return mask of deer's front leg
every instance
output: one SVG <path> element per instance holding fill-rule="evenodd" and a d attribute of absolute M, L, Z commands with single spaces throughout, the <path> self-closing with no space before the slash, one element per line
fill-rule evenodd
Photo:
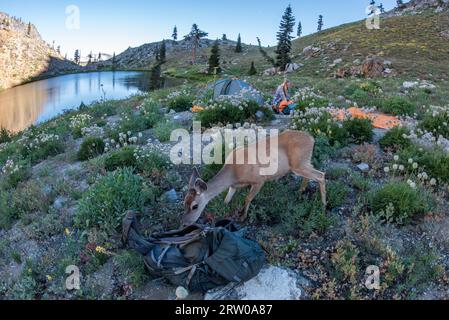
<path fill-rule="evenodd" d="M 260 183 L 262 184 L 253 185 L 252 184 L 251 189 L 245 201 L 245 205 L 239 220 L 242 222 L 246 220 L 248 215 L 249 208 L 251 203 L 260 191 L 264 185 L 264 183 Z"/>

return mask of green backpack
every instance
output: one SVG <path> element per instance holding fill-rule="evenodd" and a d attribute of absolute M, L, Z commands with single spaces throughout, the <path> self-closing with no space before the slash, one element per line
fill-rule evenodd
<path fill-rule="evenodd" d="M 138 230 L 135 215 L 129 212 L 123 222 L 123 238 L 130 248 L 135 249 L 144 256 L 145 265 L 152 275 L 165 278 L 175 286 L 182 286 L 193 292 L 204 292 L 229 283 L 240 283 L 248 281 L 258 274 L 266 261 L 265 253 L 257 243 L 243 237 L 244 230 L 239 230 L 231 221 L 222 221 L 211 227 L 200 225 L 194 225 L 182 230 L 152 235 L 149 239 L 144 239 Z"/>

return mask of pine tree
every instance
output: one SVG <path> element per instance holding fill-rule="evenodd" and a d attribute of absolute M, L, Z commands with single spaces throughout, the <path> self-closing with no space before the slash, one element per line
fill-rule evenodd
<path fill-rule="evenodd" d="M 116 68 L 116 55 L 114 51 L 112 59 L 112 70 L 115 70 Z"/>
<path fill-rule="evenodd" d="M 380 13 L 383 13 L 381 14 L 385 13 L 385 9 L 382 3 L 380 3 L 379 7 L 378 7 L 380 11 Z"/>
<path fill-rule="evenodd" d="M 175 26 L 173 30 L 173 32 L 172 37 L 174 41 L 177 41 L 178 39 L 178 33 L 177 26 Z"/>
<path fill-rule="evenodd" d="M 404 5 L 403 1 L 401 0 L 397 0 L 396 3 L 397 1 L 397 6 L 398 8 L 402 8 Z"/>
<path fill-rule="evenodd" d="M 166 51 L 165 40 L 163 40 L 161 45 L 158 49 L 156 56 L 155 62 L 152 68 L 151 67 L 150 82 L 150 90 L 156 90 L 162 87 L 164 82 L 162 76 L 161 78 L 162 69 L 162 65 L 166 63 L 165 57 L 166 55 Z"/>
<path fill-rule="evenodd" d="M 239 33 L 238 37 L 237 44 L 235 48 L 235 52 L 237 53 L 241 53 L 243 51 L 242 48 L 241 36 Z"/>
<path fill-rule="evenodd" d="M 324 24 L 323 21 L 323 17 L 324 16 L 320 15 L 319 14 L 318 25 L 317 31 L 320 32 L 321 32 Z"/>
<path fill-rule="evenodd" d="M 98 57 L 98 61 L 101 61 L 102 57 L 101 51 L 100 53 L 99 51 Z"/>
<path fill-rule="evenodd" d="M 58 45 L 56 50 L 58 54 L 61 54 L 61 47 L 59 46 Z"/>
<path fill-rule="evenodd" d="M 161 64 L 164 64 L 166 61 L 166 45 L 165 40 L 163 40 L 160 47 L 159 52 L 159 60 Z"/>
<path fill-rule="evenodd" d="M 87 64 L 91 64 L 92 62 L 92 58 L 93 56 L 91 51 L 88 56 L 88 60 Z"/>
<path fill-rule="evenodd" d="M 216 40 L 213 46 L 211 51 L 211 55 L 209 59 L 209 63 L 208 72 L 210 74 L 217 74 L 221 73 L 220 62 L 220 53 L 219 42 L 220 41 Z"/>
<path fill-rule="evenodd" d="M 27 35 L 30 36 L 31 36 L 31 32 L 32 26 L 31 28 L 31 23 L 28 23 L 27 31 Z"/>
<path fill-rule="evenodd" d="M 287 64 L 291 63 L 291 59 L 290 55 L 291 49 L 292 32 L 295 25 L 295 18 L 294 18 L 291 6 L 289 5 L 285 11 L 280 24 L 280 28 L 277 37 L 278 43 L 276 52 L 277 56 L 276 59 L 277 65 L 281 71 L 284 71 L 287 65 Z"/>
<path fill-rule="evenodd" d="M 253 76 L 257 74 L 257 71 L 255 67 L 254 61 L 252 61 L 251 64 L 250 71 L 249 69 L 248 75 Z"/>
<path fill-rule="evenodd" d="M 276 67 L 276 61 L 270 56 L 268 54 L 263 48 L 261 42 L 260 38 L 258 37 L 257 36 L 258 48 L 259 46 L 259 51 L 265 59 L 268 62 L 274 66 L 272 67 Z"/>
<path fill-rule="evenodd" d="M 297 37 L 301 37 L 302 33 L 302 24 L 300 21 L 298 24 Z"/>
<path fill-rule="evenodd" d="M 188 35 L 184 36 L 185 40 L 192 41 L 193 45 L 192 60 L 192 64 L 196 64 L 196 53 L 199 46 L 199 43 L 201 39 L 208 36 L 208 33 L 204 31 L 200 30 L 197 24 L 193 24 L 192 27 L 191 31 Z"/>
<path fill-rule="evenodd" d="M 80 62 L 80 51 L 78 49 L 75 51 L 74 58 L 74 62 L 77 64 L 81 63 Z"/>

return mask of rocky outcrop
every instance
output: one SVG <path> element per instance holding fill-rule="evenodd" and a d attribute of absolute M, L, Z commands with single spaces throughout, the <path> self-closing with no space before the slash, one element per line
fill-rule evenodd
<path fill-rule="evenodd" d="M 449 12 L 449 0 L 412 0 L 406 3 L 401 6 L 396 8 L 393 10 L 386 13 L 384 17 L 399 16 L 409 14 L 418 14 L 425 10 L 433 10 L 437 13 L 442 12 Z"/>
<path fill-rule="evenodd" d="M 116 68 L 134 69 L 147 68 L 153 64 L 162 42 L 154 42 L 152 43 L 148 43 L 138 47 L 132 48 L 130 47 L 122 53 L 115 57 Z M 176 41 L 170 40 L 165 40 L 166 50 L 167 57 L 181 57 L 183 63 L 190 63 L 192 58 L 192 42 L 185 40 Z M 197 55 L 197 63 L 206 63 L 208 59 L 208 55 L 205 55 L 201 50 L 211 47 L 215 40 L 205 39 L 201 39 L 199 43 L 199 49 Z M 98 64 L 93 64 L 94 68 L 108 67 L 112 67 L 112 59 Z M 229 40 L 220 40 L 220 46 L 235 46 L 236 42 Z"/>
<path fill-rule="evenodd" d="M 70 61 L 66 60 L 45 42 L 41 37 L 35 26 L 24 22 L 19 19 L 11 17 L 4 13 L 0 12 L 0 88 L 5 89 L 22 83 L 27 80 L 40 76 L 49 76 L 68 71 L 78 70 L 80 67 Z"/>

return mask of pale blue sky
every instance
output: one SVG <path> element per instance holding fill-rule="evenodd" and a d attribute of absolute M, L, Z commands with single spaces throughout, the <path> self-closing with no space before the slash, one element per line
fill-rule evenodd
<path fill-rule="evenodd" d="M 115 52 L 119 53 L 127 48 L 171 37 L 173 26 L 177 24 L 180 37 L 188 33 L 193 22 L 197 23 L 200 28 L 210 33 L 209 38 L 218 38 L 225 32 L 230 39 L 235 39 L 240 31 L 244 43 L 256 44 L 256 37 L 260 37 L 264 45 L 274 45 L 276 41 L 276 34 L 282 14 L 289 3 L 292 5 L 296 18 L 302 22 L 304 34 L 316 32 L 318 14 L 323 14 L 326 28 L 366 18 L 365 10 L 370 0 L 314 0 L 228 0 L 224 1 L 210 0 L 131 0 L 124 1 L 110 0 L 0 0 L 0 10 L 35 24 L 46 41 L 50 43 L 54 40 L 71 59 L 75 49 L 81 49 L 82 55 L 87 55 L 89 51 L 110 53 Z M 70 5 L 77 5 L 80 10 L 80 30 L 70 30 L 66 28 L 66 8 Z M 394 7 L 396 0 L 376 0 L 388 10 Z"/>

